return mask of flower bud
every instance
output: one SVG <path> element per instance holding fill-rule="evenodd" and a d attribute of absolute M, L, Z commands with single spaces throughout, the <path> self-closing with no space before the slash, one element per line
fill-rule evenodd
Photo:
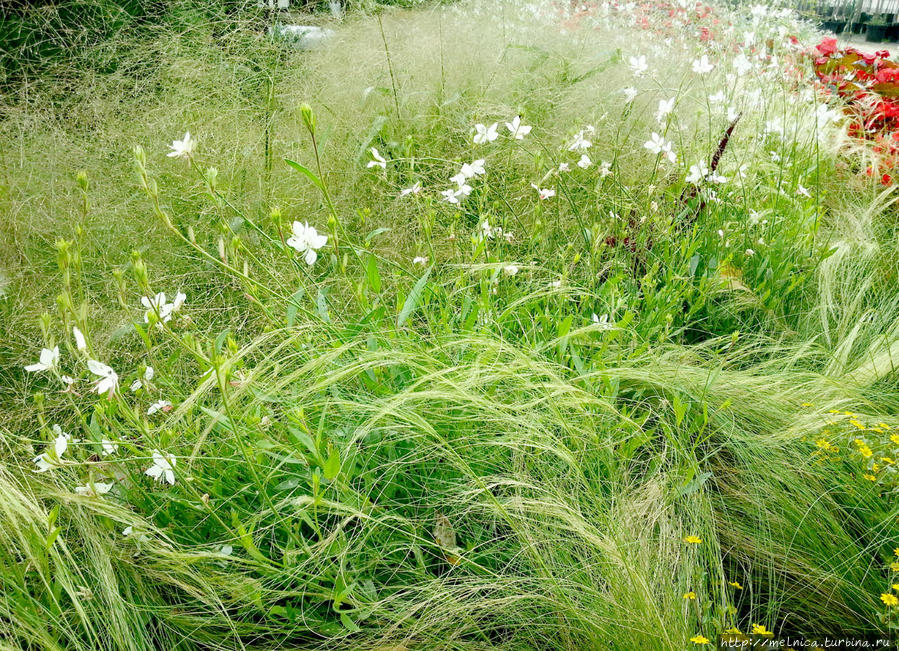
<path fill-rule="evenodd" d="M 83 170 L 78 172 L 76 179 L 78 185 L 81 190 L 86 193 L 88 190 L 89 185 L 86 171 Z"/>
<path fill-rule="evenodd" d="M 310 133 L 314 135 L 315 131 L 315 117 L 311 106 L 307 103 L 303 103 L 300 107 L 301 114 L 303 122 Z"/>

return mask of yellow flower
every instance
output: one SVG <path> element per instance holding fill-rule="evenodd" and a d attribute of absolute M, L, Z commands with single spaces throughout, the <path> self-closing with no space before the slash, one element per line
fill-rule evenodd
<path fill-rule="evenodd" d="M 728 584 L 734 587 L 738 590 L 742 590 L 743 589 L 742 585 L 739 582 L 733 581 Z"/>
<path fill-rule="evenodd" d="M 899 572 L 899 562 L 891 562 L 890 567 L 891 571 L 895 572 Z"/>
<path fill-rule="evenodd" d="M 864 430 L 865 429 L 865 425 L 861 422 L 856 419 L 852 418 L 849 422 L 858 429 L 860 430 Z"/>
<path fill-rule="evenodd" d="M 773 636 L 773 632 L 766 629 L 765 625 L 759 624 L 752 624 L 752 634 L 756 635 Z"/>
<path fill-rule="evenodd" d="M 894 584 L 891 586 L 893 590 L 899 592 L 899 584 Z"/>
<path fill-rule="evenodd" d="M 899 547 L 895 548 L 894 549 L 894 553 L 898 558 L 899 556 Z"/>
<path fill-rule="evenodd" d="M 693 535 L 689 535 L 683 538 L 684 543 L 693 544 L 700 544 L 703 542 L 701 538 L 697 536 Z"/>
<path fill-rule="evenodd" d="M 860 454 L 866 458 L 870 458 L 873 453 L 870 447 L 861 439 L 855 439 L 854 442 L 857 447 Z"/>
<path fill-rule="evenodd" d="M 810 407 L 814 406 L 812 404 L 807 402 L 804 402 L 800 404 L 802 405 L 800 406 L 805 407 Z"/>
<path fill-rule="evenodd" d="M 737 635 L 742 635 L 742 633 L 737 627 L 734 627 L 727 629 L 724 631 L 726 634 Z"/>
<path fill-rule="evenodd" d="M 864 474 L 863 477 L 867 480 L 872 482 L 876 482 L 877 480 L 876 476 L 869 474 Z"/>
<path fill-rule="evenodd" d="M 899 445 L 899 435 L 895 434 L 890 436 L 890 440 L 894 443 L 898 445 Z"/>
<path fill-rule="evenodd" d="M 704 645 L 709 644 L 709 639 L 700 634 L 690 638 L 690 641 L 698 645 Z"/>
<path fill-rule="evenodd" d="M 841 413 L 844 415 L 852 417 L 855 417 L 856 415 L 855 413 L 848 411 L 843 411 L 839 413 Z"/>
<path fill-rule="evenodd" d="M 831 409 L 826 413 L 835 414 L 839 414 L 840 412 L 840 411 L 835 409 Z"/>
<path fill-rule="evenodd" d="M 883 462 L 887 465 L 891 465 L 895 463 L 895 461 L 890 457 L 882 457 L 881 460 Z"/>
<path fill-rule="evenodd" d="M 694 591 L 689 591 L 682 596 L 686 600 L 694 600 L 696 599 L 696 595 Z"/>
<path fill-rule="evenodd" d="M 888 593 L 882 593 L 880 597 L 882 601 L 886 606 L 890 607 L 894 607 L 899 605 L 899 598 L 892 594 Z"/>

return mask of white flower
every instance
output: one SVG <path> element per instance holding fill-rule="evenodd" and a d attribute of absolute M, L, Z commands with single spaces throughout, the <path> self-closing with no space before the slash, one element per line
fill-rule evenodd
<path fill-rule="evenodd" d="M 111 399 L 118 387 L 118 376 L 114 370 L 107 365 L 95 360 L 90 359 L 87 363 L 89 371 L 98 377 L 94 384 L 94 389 L 97 394 L 101 395 L 106 393 L 108 398 Z"/>
<path fill-rule="evenodd" d="M 61 381 L 68 386 L 70 386 L 74 384 L 75 383 L 75 379 L 69 376 L 65 375 L 61 375 L 60 378 Z"/>
<path fill-rule="evenodd" d="M 56 436 L 53 445 L 53 455 L 46 451 L 34 458 L 33 461 L 37 466 L 36 472 L 44 472 L 60 464 L 63 455 L 66 451 L 71 437 L 70 435 L 62 431 L 60 426 L 57 424 L 52 428 Z"/>
<path fill-rule="evenodd" d="M 444 200 L 452 204 L 457 204 L 459 203 L 457 191 L 452 189 L 442 190 L 441 195 L 443 196 Z"/>
<path fill-rule="evenodd" d="M 145 474 L 159 482 L 167 481 L 170 485 L 174 485 L 175 481 L 175 476 L 173 470 L 176 464 L 176 459 L 172 456 L 155 449 L 152 452 L 153 465 L 145 471 Z"/>
<path fill-rule="evenodd" d="M 486 171 L 484 166 L 485 160 L 483 159 L 478 159 L 476 160 L 462 165 L 460 172 L 466 179 L 485 174 Z"/>
<path fill-rule="evenodd" d="M 58 346 L 54 346 L 54 348 L 52 349 L 43 348 L 40 353 L 39 362 L 24 367 L 25 371 L 30 372 L 38 372 L 50 370 L 56 367 L 58 364 L 60 356 Z"/>
<path fill-rule="evenodd" d="M 753 66 L 750 60 L 742 53 L 737 55 L 733 62 L 733 66 L 739 76 L 742 76 L 751 71 Z"/>
<path fill-rule="evenodd" d="M 798 185 L 797 190 L 797 194 L 804 196 L 808 198 L 811 198 L 811 194 L 810 194 L 809 190 L 800 184 L 796 184 Z"/>
<path fill-rule="evenodd" d="M 423 266 L 427 264 L 428 260 L 428 258 L 423 256 L 417 256 L 413 258 L 413 264 Z"/>
<path fill-rule="evenodd" d="M 466 184 L 467 178 L 465 174 L 461 171 L 450 178 L 450 181 L 456 183 L 458 187 L 462 188 L 461 187 Z"/>
<path fill-rule="evenodd" d="M 531 126 L 523 125 L 521 122 L 520 116 L 515 116 L 511 123 L 507 122 L 505 123 L 507 128 L 516 140 L 522 140 L 525 136 L 529 134 L 532 128 Z"/>
<path fill-rule="evenodd" d="M 608 314 L 604 314 L 600 316 L 594 313 L 591 316 L 592 322 L 600 328 L 598 329 L 606 330 L 614 329 L 614 325 L 610 322 Z"/>
<path fill-rule="evenodd" d="M 751 257 L 755 255 L 755 251 L 753 249 L 749 248 L 747 248 L 745 252 L 745 255 L 748 255 L 746 256 Z"/>
<path fill-rule="evenodd" d="M 693 165 L 689 168 L 689 173 L 686 179 L 686 183 L 698 184 L 708 176 L 708 169 L 705 163 L 701 161 L 697 164 Z"/>
<path fill-rule="evenodd" d="M 492 142 L 497 139 L 498 135 L 497 130 L 498 123 L 494 123 L 488 127 L 482 124 L 476 124 L 475 127 L 476 133 L 474 137 L 474 144 L 484 144 L 488 142 Z"/>
<path fill-rule="evenodd" d="M 629 57 L 629 65 L 634 75 L 638 77 L 642 76 L 648 69 L 648 66 L 645 55 L 641 55 L 637 57 Z"/>
<path fill-rule="evenodd" d="M 177 312 L 182 306 L 186 299 L 186 295 L 179 291 L 176 295 L 173 303 L 168 303 L 166 294 L 164 292 L 158 293 L 152 297 L 145 296 L 141 298 L 142 305 L 147 309 L 144 316 L 145 323 L 149 323 L 152 314 L 156 316 L 162 323 L 168 323 L 171 319 L 173 314 Z"/>
<path fill-rule="evenodd" d="M 672 143 L 666 140 L 666 139 L 655 132 L 652 132 L 650 140 L 644 143 L 644 147 L 653 154 L 665 156 L 673 164 L 676 160 L 676 156 L 672 149 Z"/>
<path fill-rule="evenodd" d="M 92 482 L 84 486 L 79 486 L 74 489 L 75 493 L 79 495 L 94 497 L 108 493 L 113 486 L 113 483 Z"/>
<path fill-rule="evenodd" d="M 587 169 L 593 163 L 587 154 L 583 154 L 577 163 L 578 166 L 583 169 Z"/>
<path fill-rule="evenodd" d="M 621 90 L 625 96 L 625 103 L 628 104 L 632 102 L 636 97 L 638 93 L 637 89 L 631 87 L 627 87 Z"/>
<path fill-rule="evenodd" d="M 183 140 L 174 140 L 170 148 L 173 150 L 166 155 L 169 157 L 181 157 L 186 159 L 190 158 L 195 147 L 196 141 L 192 140 L 189 132 L 186 132 Z"/>
<path fill-rule="evenodd" d="M 584 137 L 585 131 L 581 130 L 575 135 L 574 140 L 569 146 L 568 149 L 570 151 L 580 151 L 588 149 L 592 146 L 592 142 Z"/>
<path fill-rule="evenodd" d="M 328 235 L 319 235 L 316 229 L 305 222 L 294 221 L 292 225 L 292 236 L 286 240 L 287 245 L 293 248 L 304 255 L 304 259 L 307 265 L 313 265 L 316 261 L 318 255 L 316 251 L 326 245 L 328 240 Z"/>
<path fill-rule="evenodd" d="M 77 350 L 82 351 L 86 350 L 86 341 L 84 336 L 80 329 L 75 325 L 72 330 L 73 330 L 73 336 L 75 340 Z"/>
<path fill-rule="evenodd" d="M 553 197 L 556 193 L 554 189 L 548 188 L 541 188 L 535 184 L 530 184 L 538 193 L 540 199 L 543 200 Z"/>
<path fill-rule="evenodd" d="M 693 61 L 692 66 L 693 72 L 702 75 L 709 73 L 714 69 L 714 65 L 710 63 L 707 55 L 703 54 L 700 58 Z"/>
<path fill-rule="evenodd" d="M 568 163 L 563 162 L 559 164 L 558 169 L 559 172 L 566 172 L 570 171 L 570 167 Z"/>
<path fill-rule="evenodd" d="M 656 115 L 656 119 L 659 123 L 663 123 L 666 117 L 672 112 L 676 98 L 674 96 L 668 100 L 660 100 L 658 106 Z"/>
<path fill-rule="evenodd" d="M 421 192 L 422 188 L 419 182 L 415 182 L 411 187 L 401 190 L 398 196 L 403 197 L 412 194 L 417 194 Z"/>
<path fill-rule="evenodd" d="M 601 177 L 604 178 L 608 176 L 612 173 L 611 170 L 611 163 L 607 161 L 601 161 L 600 166 L 600 170 L 599 172 Z"/>
<path fill-rule="evenodd" d="M 519 266 L 512 264 L 503 266 L 503 272 L 508 275 L 512 276 L 517 274 L 519 270 Z"/>
<path fill-rule="evenodd" d="M 129 525 L 129 526 L 124 529 L 123 528 L 122 535 L 125 536 L 130 536 L 133 532 L 133 526 Z"/>
<path fill-rule="evenodd" d="M 102 451 L 102 455 L 105 456 L 111 455 L 117 452 L 119 446 L 111 441 L 107 439 L 102 439 L 101 442 Z"/>
<path fill-rule="evenodd" d="M 159 400 L 151 405 L 148 409 L 147 414 L 152 415 L 158 411 L 167 412 L 172 409 L 172 403 L 167 400 Z"/>
<path fill-rule="evenodd" d="M 713 94 L 708 97 L 710 104 L 715 105 L 719 105 L 723 104 L 726 100 L 726 96 L 723 90 Z"/>
<path fill-rule="evenodd" d="M 131 384 L 130 389 L 132 392 L 136 391 L 149 383 L 152 379 L 154 375 L 154 370 L 152 366 L 146 366 L 142 379 L 137 379 Z"/>
<path fill-rule="evenodd" d="M 370 150 L 373 159 L 367 163 L 367 168 L 377 167 L 381 167 L 382 169 L 386 169 L 386 161 L 380 154 L 376 148 L 372 147 Z"/>
<path fill-rule="evenodd" d="M 233 546 L 231 545 L 223 545 L 220 549 L 220 553 L 226 556 L 230 556 L 233 552 Z"/>

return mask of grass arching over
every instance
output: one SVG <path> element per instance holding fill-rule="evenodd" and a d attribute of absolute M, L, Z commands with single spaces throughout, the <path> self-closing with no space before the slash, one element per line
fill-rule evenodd
<path fill-rule="evenodd" d="M 159 43 L 159 72 L 130 107 L 107 78 L 71 105 L 73 127 L 20 101 L 5 124 L 7 195 L 5 267 L 17 270 L 4 307 L 6 381 L 0 540 L 0 633 L 11 646 L 42 648 L 547 648 L 682 649 L 693 636 L 761 625 L 779 632 L 885 632 L 896 529 L 889 431 L 898 424 L 893 352 L 899 318 L 888 200 L 838 167 L 830 131 L 818 135 L 815 102 L 771 74 L 732 86 L 688 71 L 698 43 L 685 38 L 665 47 L 665 84 L 633 77 L 627 66 L 634 32 L 548 30 L 556 19 L 469 4 L 381 17 L 349 21 L 330 50 L 302 55 L 280 51 L 249 32 L 236 32 L 234 49 L 203 39 L 203 29 Z M 719 170 L 730 179 L 685 228 L 684 173 L 644 149 L 650 131 L 665 129 L 681 161 L 706 160 L 729 121 L 706 100 L 721 84 L 744 113 Z M 285 243 L 294 220 L 307 221 L 330 238 L 311 267 Z M 517 112 L 534 129 L 526 138 L 472 145 L 473 124 L 510 121 Z M 460 163 L 483 157 L 486 170 L 458 206 L 439 201 Z M 181 289 L 188 300 L 170 322 L 144 321 L 140 297 Z M 119 372 L 121 388 L 112 400 L 91 395 L 86 359 L 102 359 Z M 37 356 L 40 340 L 63 349 L 58 371 L 77 379 L 67 393 L 54 375 L 22 372 Z M 54 442 L 54 423 L 73 436 L 59 466 L 37 474 L 31 459 Z M 191 162 L 164 158 L 162 143 L 189 127 L 199 143 Z M 580 169 L 568 145 L 585 124 L 595 124 L 589 167 Z M 156 450 L 175 457 L 172 486 L 144 474 Z M 16 336 L 18 325 L 48 307 L 62 286 L 59 314 Z M 124 138 L 141 144 L 142 191 Z M 680 109 L 658 120 L 654 106 L 673 92 Z M 316 153 L 300 105 L 314 105 Z M 642 94 L 626 105 L 618 89 L 635 83 Z M 135 393 L 128 389 L 148 365 L 156 371 Z M 372 146 L 388 160 L 384 168 L 367 166 Z M 60 181 L 86 166 L 88 185 Z M 514 237 L 483 237 L 485 221 Z M 755 85 L 765 91 L 762 108 L 750 101 Z M 286 157 L 308 168 L 310 177 L 283 164 Z M 72 336 L 73 324 L 86 334 L 85 351 Z M 778 18 L 754 26 L 777 34 Z M 541 201 L 530 183 L 557 193 Z M 396 196 L 417 182 L 425 191 Z"/>

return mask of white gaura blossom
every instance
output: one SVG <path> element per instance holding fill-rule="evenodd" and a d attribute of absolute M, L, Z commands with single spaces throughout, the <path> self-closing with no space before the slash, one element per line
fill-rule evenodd
<path fill-rule="evenodd" d="M 593 163 L 587 154 L 583 154 L 577 163 L 578 167 L 583 169 L 587 169 Z"/>
<path fill-rule="evenodd" d="M 404 197 L 412 194 L 412 195 L 420 193 L 422 191 L 422 187 L 420 183 L 416 182 L 411 187 L 401 190 L 399 194 L 400 197 Z"/>
<path fill-rule="evenodd" d="M 50 469 L 61 464 L 62 455 L 66 452 L 71 436 L 67 433 L 63 432 L 58 424 L 53 426 L 53 431 L 56 435 L 53 445 L 53 453 L 46 451 L 35 457 L 32 461 L 37 465 L 36 472 L 45 472 Z"/>
<path fill-rule="evenodd" d="M 538 193 L 538 195 L 541 200 L 545 200 L 555 196 L 556 193 L 554 189 L 550 188 L 541 188 L 535 184 L 531 184 L 531 187 L 535 189 Z"/>
<path fill-rule="evenodd" d="M 693 61 L 692 64 L 692 69 L 694 73 L 701 75 L 707 74 L 714 69 L 714 65 L 710 63 L 707 55 L 703 54 L 700 58 Z"/>
<path fill-rule="evenodd" d="M 316 262 L 318 256 L 317 251 L 326 245 L 328 240 L 328 235 L 319 235 L 316 229 L 305 222 L 294 221 L 292 225 L 292 235 L 286 241 L 287 245 L 293 248 L 303 255 L 306 263 L 311 266 Z"/>
<path fill-rule="evenodd" d="M 666 139 L 655 132 L 652 132 L 650 140 L 644 143 L 644 147 L 652 153 L 657 155 L 661 155 L 668 158 L 668 160 L 672 163 L 676 162 L 676 155 L 672 149 L 672 143 L 666 140 Z"/>
<path fill-rule="evenodd" d="M 808 189 L 806 188 L 801 184 L 797 184 L 797 194 L 804 197 L 811 198 L 811 195 Z"/>
<path fill-rule="evenodd" d="M 84 486 L 79 486 L 74 489 L 75 493 L 79 495 L 93 497 L 99 496 L 108 493 L 113 486 L 113 483 L 91 482 Z"/>
<path fill-rule="evenodd" d="M 628 104 L 632 102 L 636 97 L 638 93 L 637 89 L 632 87 L 627 87 L 623 89 L 622 88 L 622 92 L 625 96 L 625 103 Z"/>
<path fill-rule="evenodd" d="M 104 456 L 108 456 L 113 454 L 117 452 L 119 445 L 107 439 L 101 439 L 102 455 Z"/>
<path fill-rule="evenodd" d="M 166 155 L 169 157 L 179 157 L 187 159 L 190 159 L 196 144 L 196 141 L 191 139 L 189 131 L 185 133 L 183 140 L 174 140 L 170 147 L 171 151 Z"/>
<path fill-rule="evenodd" d="M 585 137 L 585 131 L 581 130 L 576 134 L 572 143 L 568 147 L 568 151 L 582 151 L 592 147 L 592 142 Z"/>
<path fill-rule="evenodd" d="M 667 117 L 673 110 L 676 99 L 676 97 L 673 97 L 667 100 L 660 100 L 656 114 L 656 120 L 662 125 Z"/>
<path fill-rule="evenodd" d="M 75 325 L 72 330 L 77 350 L 82 351 L 86 350 L 87 345 L 86 340 L 81 330 Z"/>
<path fill-rule="evenodd" d="M 686 183 L 698 184 L 706 178 L 708 174 L 708 169 L 706 163 L 701 161 L 697 164 L 691 165 L 689 169 L 689 173 L 686 179 Z"/>
<path fill-rule="evenodd" d="M 373 147 L 369 149 L 373 159 L 367 163 L 367 168 L 379 167 L 386 170 L 386 160 L 381 156 L 379 152 L 376 148 Z"/>
<path fill-rule="evenodd" d="M 158 293 L 152 297 L 145 296 L 141 298 L 141 303 L 146 309 L 144 316 L 145 323 L 149 323 L 151 315 L 156 315 L 159 320 L 163 323 L 168 323 L 172 317 L 183 305 L 186 299 L 186 295 L 178 290 L 174 299 L 171 303 L 167 302 L 167 297 L 164 292 Z"/>
<path fill-rule="evenodd" d="M 507 128 L 515 139 L 521 140 L 530 133 L 532 127 L 527 125 L 522 124 L 520 116 L 515 116 L 511 122 L 505 122 Z"/>
<path fill-rule="evenodd" d="M 53 348 L 54 349 L 43 348 L 40 353 L 39 360 L 37 363 L 25 366 L 24 370 L 28 372 L 40 372 L 54 369 L 58 364 L 60 357 L 58 345 Z"/>
<path fill-rule="evenodd" d="M 645 55 L 640 55 L 636 57 L 633 56 L 629 57 L 629 65 L 634 75 L 640 77 L 649 69 Z"/>
<path fill-rule="evenodd" d="M 599 327 L 599 329 L 605 330 L 609 330 L 614 328 L 614 324 L 611 322 L 608 314 L 604 314 L 600 316 L 594 313 L 591 316 L 592 323 Z"/>
<path fill-rule="evenodd" d="M 154 370 L 152 366 L 147 366 L 142 377 L 142 378 L 137 379 L 131 384 L 130 389 L 133 393 L 134 392 L 145 386 L 147 386 L 152 379 L 154 375 Z"/>
<path fill-rule="evenodd" d="M 612 174 L 611 167 L 611 163 L 607 161 L 601 161 L 600 168 L 599 172 L 601 177 L 604 178 Z"/>
<path fill-rule="evenodd" d="M 105 364 L 92 359 L 87 362 L 89 371 L 99 377 L 94 383 L 94 390 L 97 394 L 101 395 L 105 393 L 110 400 L 113 397 L 118 387 L 118 375 L 112 368 Z"/>
<path fill-rule="evenodd" d="M 736 72 L 739 76 L 743 76 L 752 70 L 753 65 L 749 59 L 744 54 L 740 53 L 734 58 L 733 65 Z"/>
<path fill-rule="evenodd" d="M 173 456 L 155 449 L 151 451 L 153 463 L 144 473 L 159 482 L 167 482 L 173 486 L 175 482 L 174 468 L 176 464 L 176 460 Z"/>
<path fill-rule="evenodd" d="M 564 162 L 559 164 L 558 169 L 559 172 L 566 172 L 570 171 L 570 166 L 568 163 Z"/>
<path fill-rule="evenodd" d="M 482 159 L 477 159 L 470 163 L 466 163 L 461 166 L 461 173 L 467 178 L 483 175 L 486 171 L 484 165 L 486 160 Z"/>
<path fill-rule="evenodd" d="M 484 144 L 496 140 L 498 136 L 497 128 L 499 123 L 494 123 L 488 127 L 482 124 L 476 124 L 475 127 L 476 133 L 474 137 L 474 144 Z"/>
<path fill-rule="evenodd" d="M 167 400 L 160 400 L 152 404 L 151 404 L 147 411 L 147 415 L 152 415 L 159 411 L 166 412 L 171 411 L 172 407 L 172 403 Z"/>

